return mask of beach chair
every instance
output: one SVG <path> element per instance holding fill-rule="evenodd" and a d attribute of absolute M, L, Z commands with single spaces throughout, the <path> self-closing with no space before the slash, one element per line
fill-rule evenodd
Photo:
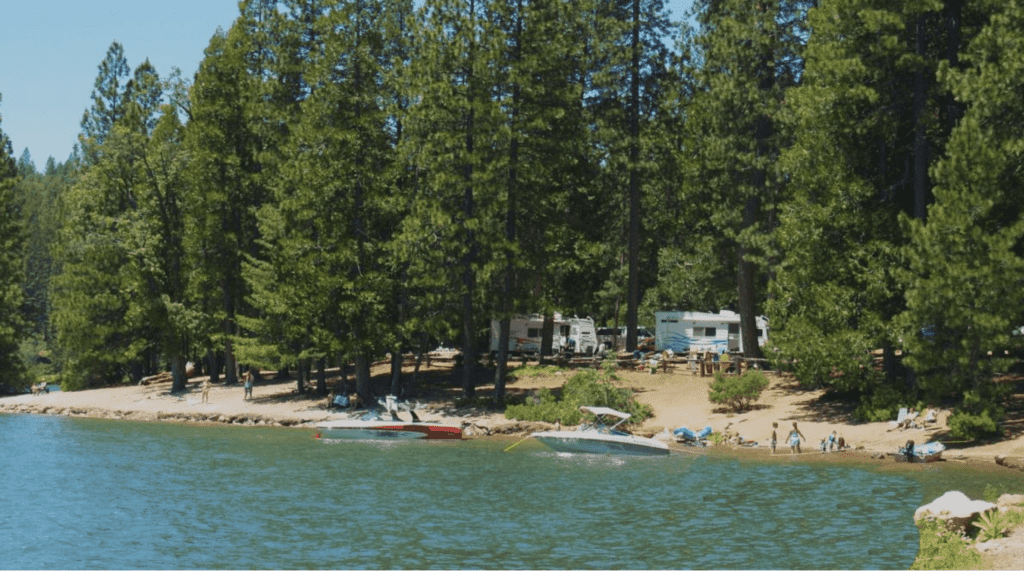
<path fill-rule="evenodd" d="M 908 413 L 908 408 L 904 407 L 901 407 L 898 414 L 897 420 L 894 422 L 890 422 L 890 428 L 899 428 L 907 417 Z"/>

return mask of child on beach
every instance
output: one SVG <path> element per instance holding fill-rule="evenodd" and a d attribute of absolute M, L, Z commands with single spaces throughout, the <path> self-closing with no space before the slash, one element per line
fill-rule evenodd
<path fill-rule="evenodd" d="M 253 369 L 249 369 L 246 374 L 244 382 L 244 399 L 252 399 L 252 395 L 254 376 L 252 370 Z"/>
<path fill-rule="evenodd" d="M 835 451 L 837 443 L 837 434 L 835 430 L 833 430 L 828 439 L 829 445 L 829 451 Z"/>
<path fill-rule="evenodd" d="M 776 451 L 777 439 L 777 435 L 776 431 L 778 426 L 778 422 L 773 422 L 772 426 L 773 426 L 770 439 L 770 444 L 773 455 Z"/>
<path fill-rule="evenodd" d="M 797 422 L 793 422 L 793 429 L 789 432 L 788 442 L 791 448 L 791 453 L 803 453 L 800 446 L 801 440 L 807 441 L 806 439 L 797 427 Z"/>
<path fill-rule="evenodd" d="M 201 398 L 202 396 L 201 403 L 207 403 L 209 399 L 209 393 L 211 386 L 210 380 L 206 379 L 202 386 L 202 393 Z"/>

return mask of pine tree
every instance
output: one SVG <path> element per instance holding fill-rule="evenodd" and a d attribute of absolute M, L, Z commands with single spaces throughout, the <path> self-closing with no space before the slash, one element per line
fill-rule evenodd
<path fill-rule="evenodd" d="M 801 86 L 786 93 L 785 125 L 794 135 L 794 144 L 779 159 L 793 199 L 780 208 L 776 248 L 780 257 L 770 290 L 774 299 L 769 303 L 773 340 L 785 356 L 798 359 L 798 378 L 811 384 L 829 381 L 838 388 L 860 390 L 869 396 L 881 383 L 867 350 L 884 349 L 883 373 L 892 385 L 899 371 L 896 356 L 900 333 L 893 321 L 905 307 L 901 249 L 907 239 L 897 220 L 902 213 L 919 217 L 931 194 L 930 183 L 919 167 L 930 162 L 931 150 L 940 149 L 960 110 L 940 86 L 920 84 L 933 76 L 939 60 L 945 58 L 955 65 L 962 43 L 976 32 L 978 7 L 956 2 L 911 2 L 899 4 L 872 1 L 840 2 L 825 0 L 809 12 L 809 24 L 813 31 L 806 51 L 807 63 Z"/>
<path fill-rule="evenodd" d="M 228 32 L 218 31 L 210 41 L 192 87 L 190 108 L 191 118 L 186 128 L 185 145 L 190 158 L 188 175 L 190 192 L 186 215 L 187 249 L 195 268 L 189 287 L 191 300 L 197 303 L 199 312 L 210 321 L 200 331 L 198 344 L 211 350 L 211 378 L 219 378 L 213 347 L 222 344 L 227 384 L 237 383 L 238 369 L 233 346 L 238 334 L 238 315 L 251 315 L 246 302 L 249 289 L 243 278 L 243 260 L 259 256 L 259 226 L 256 214 L 269 197 L 269 169 L 276 156 L 276 143 L 282 136 L 271 107 L 277 102 L 269 92 L 273 87 L 270 64 L 273 60 L 273 43 L 267 37 L 278 14 L 276 8 L 264 0 L 240 3 L 241 14 Z"/>
<path fill-rule="evenodd" d="M 594 17 L 595 34 L 592 47 L 594 71 L 592 90 L 588 90 L 587 105 L 594 127 L 594 149 L 601 155 L 592 162 L 602 168 L 602 176 L 597 183 L 597 197 L 612 201 L 621 190 L 627 190 L 620 213 L 625 215 L 622 237 L 626 239 L 625 260 L 628 268 L 626 295 L 626 350 L 636 350 L 638 317 L 643 287 L 654 282 L 641 282 L 641 269 L 654 269 L 654 262 L 640 263 L 641 253 L 651 253 L 646 248 L 642 222 L 644 211 L 644 191 L 653 166 L 646 153 L 650 151 L 645 144 L 658 113 L 668 62 L 668 50 L 664 43 L 670 25 L 663 0 L 598 0 Z"/>
<path fill-rule="evenodd" d="M 1005 370 L 1012 360 L 1003 354 L 1009 348 L 1011 331 L 1024 322 L 1024 312 L 1020 311 L 1024 265 L 1024 213 L 1019 202 L 1024 192 L 1024 176 L 1019 168 L 1024 160 L 1024 104 L 1020 97 L 1024 86 L 1024 3 L 1014 0 L 999 6 L 963 55 L 966 69 L 961 71 L 947 63 L 940 68 L 939 79 L 967 109 L 952 133 L 943 157 L 932 166 L 935 202 L 928 210 L 927 220 L 903 218 L 910 232 L 907 307 L 901 319 L 908 355 L 905 362 L 918 372 L 920 387 L 933 396 L 961 395 L 965 409 L 978 414 L 999 405 L 1009 391 L 993 381 L 993 374 Z"/>
<path fill-rule="evenodd" d="M 105 59 L 98 65 L 98 73 L 91 96 L 93 102 L 92 107 L 83 114 L 79 139 L 83 155 L 87 162 L 95 162 L 98 148 L 103 145 L 105 139 L 119 119 L 123 116 L 127 94 L 124 86 L 130 71 L 124 52 L 123 46 L 115 40 L 109 47 Z"/>
<path fill-rule="evenodd" d="M 8 391 L 19 390 L 28 382 L 26 369 L 18 353 L 27 326 L 22 316 L 23 242 L 20 207 L 15 194 L 15 186 L 18 179 L 18 170 L 10 140 L 4 132 L 0 129 L 0 373 L 4 374 L 0 387 Z M 0 128 L 2 127 L 2 115 L 0 115 Z"/>
<path fill-rule="evenodd" d="M 435 309 L 443 309 L 446 318 L 460 318 L 463 359 L 462 387 L 466 397 L 474 397 L 479 317 L 486 317 L 494 305 L 485 298 L 484 286 L 490 285 L 492 255 L 495 244 L 497 198 L 501 193 L 502 182 L 495 170 L 494 154 L 498 147 L 492 144 L 502 120 L 502 109 L 491 93 L 497 82 L 494 55 L 498 35 L 493 33 L 484 0 L 426 1 L 419 14 L 417 56 L 410 71 L 410 92 L 418 96 L 417 104 L 411 107 L 406 125 L 410 133 L 405 154 L 418 178 L 415 201 L 406 201 L 411 211 L 403 226 L 404 261 L 416 264 L 410 270 L 421 286 L 439 280 L 442 286 L 458 286 L 458 300 L 453 293 L 436 293 Z"/>

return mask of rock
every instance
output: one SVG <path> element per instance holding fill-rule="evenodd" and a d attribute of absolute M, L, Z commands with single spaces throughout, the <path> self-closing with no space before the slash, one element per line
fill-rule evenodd
<path fill-rule="evenodd" d="M 950 491 L 930 503 L 918 508 L 914 516 L 915 523 L 922 520 L 931 519 L 945 521 L 951 529 L 966 529 L 983 513 L 997 508 L 996 504 L 984 501 L 972 500 L 959 491 Z"/>
<path fill-rule="evenodd" d="M 998 499 L 996 503 L 999 508 L 1007 508 L 1013 506 L 1020 507 L 1024 507 L 1024 494 L 1003 494 Z"/>

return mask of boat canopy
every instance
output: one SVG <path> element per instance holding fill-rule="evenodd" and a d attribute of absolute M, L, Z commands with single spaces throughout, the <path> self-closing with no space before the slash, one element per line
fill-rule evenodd
<path fill-rule="evenodd" d="M 631 414 L 604 407 L 580 406 L 580 411 L 586 413 L 590 413 L 597 416 L 606 415 L 614 416 L 620 419 L 627 419 L 631 417 Z"/>

